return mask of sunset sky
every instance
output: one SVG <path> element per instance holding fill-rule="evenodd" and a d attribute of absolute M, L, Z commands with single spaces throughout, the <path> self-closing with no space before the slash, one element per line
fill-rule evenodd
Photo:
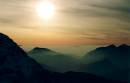
<path fill-rule="evenodd" d="M 38 13 L 37 9 L 40 9 L 39 5 L 45 1 L 45 0 L 0 0 L 0 32 L 7 34 L 20 44 L 25 45 L 45 45 L 43 44 L 52 45 L 66 45 L 71 44 L 81 45 L 86 44 L 90 45 L 97 44 L 95 45 L 104 44 L 121 44 L 123 43 L 130 44 L 130 0 L 46 0 L 47 2 L 51 3 L 54 7 L 53 15 L 51 16 L 39 16 Z M 41 9 L 41 12 L 43 13 L 46 11 Z"/>

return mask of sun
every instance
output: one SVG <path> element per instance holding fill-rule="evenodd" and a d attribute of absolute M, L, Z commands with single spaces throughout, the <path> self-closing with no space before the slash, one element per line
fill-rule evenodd
<path fill-rule="evenodd" d="M 48 19 L 54 15 L 55 11 L 55 7 L 53 3 L 49 2 L 42 2 L 38 3 L 38 4 L 36 8 L 36 11 L 39 17 L 43 18 Z"/>

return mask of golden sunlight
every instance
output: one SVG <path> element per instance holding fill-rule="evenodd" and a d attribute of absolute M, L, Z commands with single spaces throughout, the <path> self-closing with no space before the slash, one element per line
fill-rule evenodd
<path fill-rule="evenodd" d="M 37 6 L 36 7 L 36 11 L 39 17 L 43 18 L 44 19 L 48 19 L 54 15 L 55 11 L 55 5 L 53 3 L 49 2 L 39 2 Z"/>

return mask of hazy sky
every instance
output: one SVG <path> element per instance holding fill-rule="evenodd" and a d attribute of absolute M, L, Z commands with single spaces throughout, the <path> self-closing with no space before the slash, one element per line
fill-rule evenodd
<path fill-rule="evenodd" d="M 119 44 L 123 43 L 130 44 L 130 0 L 48 0 L 55 5 L 55 12 L 53 16 L 47 20 L 44 19 L 38 16 L 36 10 L 36 6 L 43 0 L 0 0 L 0 11 L 1 9 L 0 16 L 0 32 L 5 33 L 9 35 L 19 43 L 25 45 L 38 45 L 51 44 L 49 45 L 56 44 L 106 44 L 110 44 L 114 43 L 115 44 Z"/>

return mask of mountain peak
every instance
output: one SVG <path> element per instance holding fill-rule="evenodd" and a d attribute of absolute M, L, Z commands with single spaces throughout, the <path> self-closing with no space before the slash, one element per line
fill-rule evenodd
<path fill-rule="evenodd" d="M 40 51 L 52 51 L 50 49 L 46 48 L 35 47 L 33 50 Z"/>
<path fill-rule="evenodd" d="M 29 53 L 36 53 L 39 52 L 37 53 L 42 52 L 50 52 L 51 50 L 47 48 L 36 47 L 32 49 Z"/>
<path fill-rule="evenodd" d="M 0 33 L 0 52 L 5 53 L 3 54 L 8 54 L 8 53 L 4 51 L 12 52 L 11 53 L 15 50 L 18 50 L 19 49 L 23 51 L 13 40 L 6 35 L 2 33 Z M 1 55 L 2 55 L 2 54 L 1 53 Z"/>
<path fill-rule="evenodd" d="M 113 44 L 112 44 L 106 47 L 112 48 L 115 48 L 117 46 Z"/>
<path fill-rule="evenodd" d="M 7 36 L 2 33 L 0 33 L 0 36 Z"/>
<path fill-rule="evenodd" d="M 9 41 L 9 37 L 2 33 L 0 33 L 0 42 L 3 42 L 8 39 Z"/>
<path fill-rule="evenodd" d="M 124 44 L 123 44 L 118 47 L 124 47 L 122 48 L 126 47 L 130 47 L 128 45 Z"/>
<path fill-rule="evenodd" d="M 13 40 L 6 35 L 2 33 L 0 33 L 0 43 L 1 43 L 7 46 L 8 45 L 17 45 Z"/>

